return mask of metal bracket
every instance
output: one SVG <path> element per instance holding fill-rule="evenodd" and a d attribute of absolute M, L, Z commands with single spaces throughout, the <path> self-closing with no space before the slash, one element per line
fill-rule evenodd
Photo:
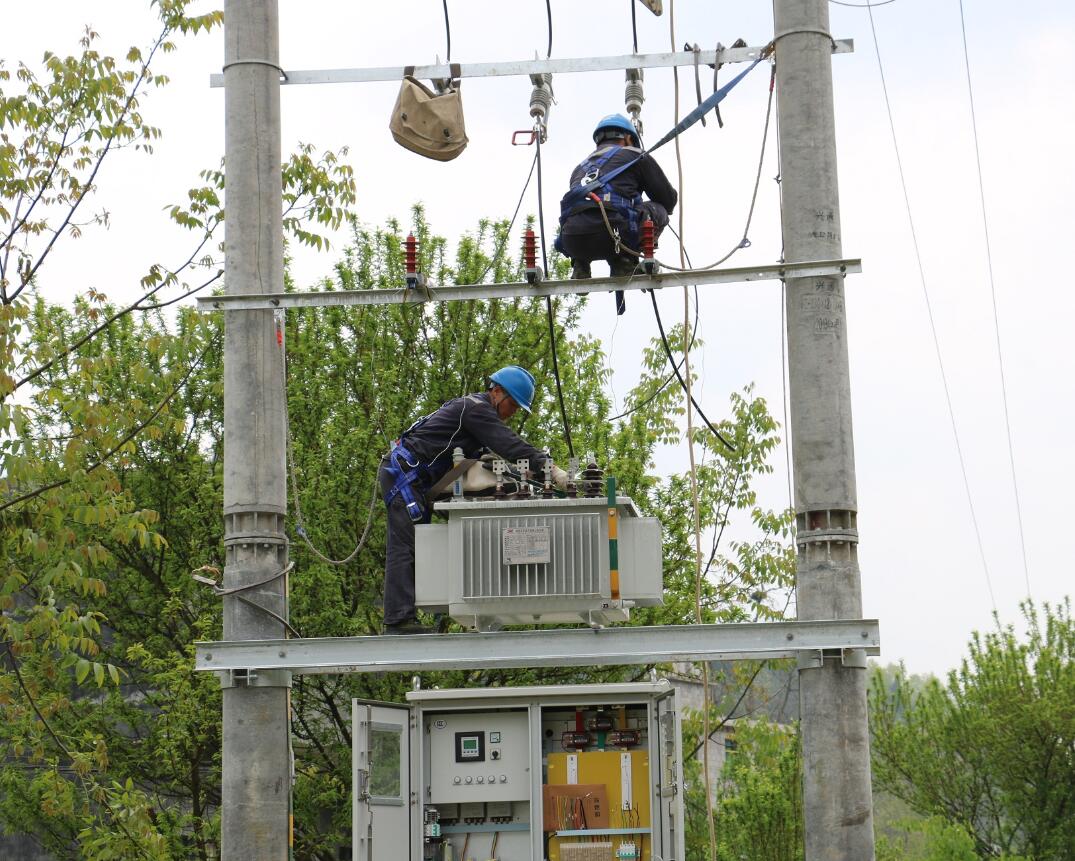
<path fill-rule="evenodd" d="M 292 685 L 292 674 L 290 670 L 284 669 L 232 669 L 219 672 L 218 676 L 222 689 L 228 688 L 251 687 L 277 688 L 282 687 L 290 689 Z"/>
<path fill-rule="evenodd" d="M 797 656 L 797 669 L 800 673 L 805 670 L 822 668 L 826 658 L 831 660 L 838 658 L 844 668 L 866 669 L 868 665 L 866 649 L 854 648 L 809 650 L 799 652 Z"/>

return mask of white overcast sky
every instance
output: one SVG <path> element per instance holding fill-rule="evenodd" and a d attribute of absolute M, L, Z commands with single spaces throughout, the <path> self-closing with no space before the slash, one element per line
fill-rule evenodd
<path fill-rule="evenodd" d="M 962 480 L 903 200 L 866 10 L 831 5 L 832 35 L 855 40 L 856 51 L 833 59 L 844 254 L 863 259 L 864 273 L 847 280 L 848 329 L 855 425 L 864 614 L 881 619 L 883 661 L 904 660 L 911 670 L 941 672 L 958 664 L 972 630 L 988 628 L 993 607 Z M 1067 55 L 1075 41 L 1075 6 L 1059 0 L 1020 4 L 966 0 L 965 7 L 1014 448 L 1032 592 L 1037 601 L 1057 601 L 1073 591 L 1068 526 L 1075 458 L 1068 436 L 1073 423 L 1072 280 L 1064 262 L 1072 235 L 1070 150 L 1075 134 L 1075 72 Z M 959 0 L 896 0 L 874 11 L 914 220 L 996 606 L 1003 621 L 1017 623 L 1026 588 L 1003 418 L 998 360 L 960 30 Z M 470 148 L 446 165 L 422 159 L 394 145 L 386 127 L 397 85 L 393 83 L 283 88 L 284 151 L 303 141 L 324 148 L 350 147 L 357 180 L 359 218 L 374 225 L 422 200 L 435 230 L 454 239 L 483 216 L 510 217 L 533 152 L 510 144 L 511 131 L 528 127 L 529 80 L 469 79 L 463 85 Z M 111 211 L 111 228 L 68 244 L 42 279 L 47 295 L 58 300 L 94 287 L 117 299 L 132 295 L 148 264 L 181 260 L 189 243 L 164 214 L 223 152 L 223 91 L 208 89 L 208 78 L 223 63 L 220 33 L 185 40 L 156 66 L 174 82 L 145 100 L 142 112 L 165 132 L 154 157 L 124 153 L 100 178 L 99 206 Z M 390 4 L 281 0 L 282 65 L 292 69 L 418 65 L 446 57 L 440 0 L 399 0 Z M 720 257 L 740 236 L 757 164 L 768 72 L 760 67 L 723 104 L 725 128 L 695 126 L 683 139 L 685 241 L 697 264 Z M 702 403 L 710 415 L 723 415 L 727 393 L 753 381 L 780 418 L 782 393 L 779 284 L 702 287 Z M 85 23 L 101 32 L 101 51 L 121 54 L 156 31 L 143 0 L 48 0 L 16 4 L 8 0 L 0 29 L 0 55 L 11 70 L 19 59 L 36 66 L 44 50 L 72 52 Z M 551 232 L 566 175 L 587 149 L 594 120 L 622 108 L 623 73 L 559 75 L 545 160 L 545 211 Z M 468 62 L 530 58 L 547 47 L 545 4 L 539 0 L 450 0 L 453 60 Z M 622 54 L 632 49 L 628 0 L 553 0 L 554 57 Z M 762 45 L 773 36 L 770 3 L 678 0 L 675 43 Z M 609 298 L 595 297 L 584 324 L 609 347 L 619 399 L 632 383 L 639 342 L 656 334 L 646 298 L 634 294 L 618 321 Z M 749 248 L 727 265 L 773 262 L 781 252 L 772 136 Z M 672 72 L 647 71 L 644 118 L 651 141 L 673 124 Z M 639 51 L 669 50 L 669 0 L 661 19 L 638 6 Z M 332 256 L 298 253 L 293 272 L 303 287 L 331 271 Z M 765 505 L 787 504 L 783 451 L 762 491 Z M 682 294 L 671 290 L 661 299 L 666 319 L 682 318 Z M 695 104 L 693 73 L 684 69 L 680 86 L 683 112 Z M 683 468 L 684 452 L 665 452 L 660 467 Z M 657 155 L 671 177 L 676 173 L 671 145 Z M 523 211 L 537 212 L 532 187 Z"/>

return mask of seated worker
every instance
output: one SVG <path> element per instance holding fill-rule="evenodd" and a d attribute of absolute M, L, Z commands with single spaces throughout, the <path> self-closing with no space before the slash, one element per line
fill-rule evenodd
<path fill-rule="evenodd" d="M 378 477 L 387 510 L 387 539 L 384 594 L 385 633 L 396 634 L 431 633 L 433 629 L 417 623 L 415 615 L 415 523 L 430 523 L 433 505 L 426 503 L 426 493 L 452 466 L 453 448 L 460 447 L 466 458 L 476 458 L 484 446 L 509 461 L 529 459 L 531 471 L 536 474 L 543 470 L 548 456 L 521 439 L 505 422 L 520 408 L 530 413 L 535 388 L 533 375 L 521 367 L 509 365 L 491 374 L 488 390 L 449 400 L 432 413 L 414 423 L 404 432 L 381 462 Z M 567 472 L 553 464 L 553 480 L 560 489 L 566 488 Z"/>
<path fill-rule="evenodd" d="M 561 203 L 560 230 L 555 247 L 573 260 L 572 279 L 591 278 L 590 264 L 594 260 L 607 260 L 614 278 L 634 274 L 637 260 L 634 256 L 616 252 L 616 244 L 604 222 L 599 204 L 587 196 L 579 200 L 570 193 L 572 189 L 596 181 L 628 163 L 635 162 L 611 178 L 607 185 L 597 189 L 610 224 L 619 233 L 621 244 L 639 251 L 639 226 L 648 218 L 654 222 L 656 238 L 666 225 L 679 197 L 655 159 L 641 150 L 639 138 L 630 120 L 618 113 L 601 119 L 592 136 L 598 148 L 572 171 L 569 192 Z M 617 314 L 624 312 L 623 293 L 617 290 Z M 643 192 L 651 199 L 643 201 Z"/>

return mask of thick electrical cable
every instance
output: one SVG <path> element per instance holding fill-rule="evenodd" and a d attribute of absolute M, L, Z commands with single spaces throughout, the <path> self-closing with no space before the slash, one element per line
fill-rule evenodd
<path fill-rule="evenodd" d="M 551 297 L 546 295 L 546 310 L 554 377 L 565 437 L 570 457 L 575 457 L 559 370 L 554 310 Z M 536 138 L 536 149 L 535 158 L 537 170 L 538 218 L 544 278 L 548 279 L 548 265 L 543 204 L 543 194 L 540 133 Z"/>
<path fill-rule="evenodd" d="M 659 396 L 676 377 L 673 371 L 664 380 L 657 389 L 640 402 L 620 413 L 607 419 L 607 423 L 623 419 L 646 406 Z M 697 288 L 695 288 L 695 318 L 691 336 L 691 347 L 696 339 L 699 320 L 699 302 L 697 294 Z M 682 368 L 682 358 L 677 365 Z"/>
<path fill-rule="evenodd" d="M 295 530 L 310 551 L 324 563 L 335 566 L 343 566 L 355 558 L 365 545 L 371 531 L 378 497 L 376 480 L 371 491 L 371 497 L 365 526 L 352 551 L 346 556 L 340 559 L 335 559 L 318 549 L 309 537 L 302 511 L 294 454 L 294 449 L 286 389 L 288 370 L 288 362 L 281 329 L 279 346 L 285 393 L 283 400 L 283 413 L 285 432 L 285 452 L 290 484 L 295 510 Z M 283 326 L 280 321 L 277 326 Z"/>
<path fill-rule="evenodd" d="M 994 613 L 996 606 L 989 569 L 977 515 L 970 487 L 965 458 L 960 440 L 947 374 L 945 370 L 937 329 L 930 299 L 910 203 L 908 190 L 885 77 L 882 59 L 871 7 L 866 6 L 877 59 L 882 90 L 911 236 L 931 333 L 964 487 L 987 587 Z"/>
<path fill-rule="evenodd" d="M 447 54 L 445 62 L 450 64 L 451 60 L 451 38 L 449 14 L 447 0 L 442 0 L 446 37 L 446 48 Z"/>
<path fill-rule="evenodd" d="M 959 0 L 961 31 L 976 162 L 983 231 L 992 305 L 994 327 L 1010 469 L 1015 504 L 1027 595 L 1031 597 L 1031 587 L 1026 545 L 1014 454 L 1005 369 L 1000 330 L 995 282 L 981 158 L 973 89 L 972 84 L 963 2 Z"/>
<path fill-rule="evenodd" d="M 650 296 L 662 343 L 668 362 L 673 369 L 681 387 L 686 392 L 687 386 L 677 364 L 673 358 L 657 304 L 655 292 L 650 290 Z M 710 431 L 732 452 L 737 451 L 734 447 L 720 432 L 707 417 L 696 400 L 691 396 L 691 402 Z"/>
<path fill-rule="evenodd" d="M 628 0 L 631 10 L 632 41 L 633 49 L 633 53 L 638 54 L 637 18 L 636 13 L 636 5 L 639 0 Z"/>
<path fill-rule="evenodd" d="M 547 58 L 551 58 L 553 43 L 553 23 L 551 5 L 551 0 L 546 0 L 547 23 L 548 33 Z"/>

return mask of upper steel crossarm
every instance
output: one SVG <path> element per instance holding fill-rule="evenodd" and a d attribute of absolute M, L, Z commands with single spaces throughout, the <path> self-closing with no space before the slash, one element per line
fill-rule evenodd
<path fill-rule="evenodd" d="M 880 654 L 879 623 L 873 619 L 647 627 L 585 628 L 432 635 L 348 637 L 262 641 L 204 642 L 196 644 L 196 670 L 206 671 L 287 669 L 295 674 L 327 674 L 432 671 L 462 669 L 523 668 L 643 664 L 689 661 L 785 658 L 804 652 L 863 650 L 869 655 Z"/>
<path fill-rule="evenodd" d="M 750 62 L 758 58 L 765 47 L 745 46 L 738 48 L 723 48 L 719 50 L 700 51 L 697 56 L 691 51 L 648 54 L 631 54 L 601 57 L 559 58 L 460 64 L 458 77 L 465 78 L 538 75 L 545 73 L 561 74 L 600 71 L 622 71 L 628 68 L 656 68 L 702 64 Z M 287 69 L 282 78 L 281 85 L 347 83 L 362 83 L 384 81 L 400 82 L 404 73 L 404 66 L 299 70 Z M 416 78 L 433 80 L 453 77 L 449 64 L 415 65 L 413 74 Z M 853 39 L 839 39 L 834 42 L 833 53 L 848 53 L 854 50 Z M 210 87 L 223 87 L 224 74 L 212 74 L 210 78 Z"/>

